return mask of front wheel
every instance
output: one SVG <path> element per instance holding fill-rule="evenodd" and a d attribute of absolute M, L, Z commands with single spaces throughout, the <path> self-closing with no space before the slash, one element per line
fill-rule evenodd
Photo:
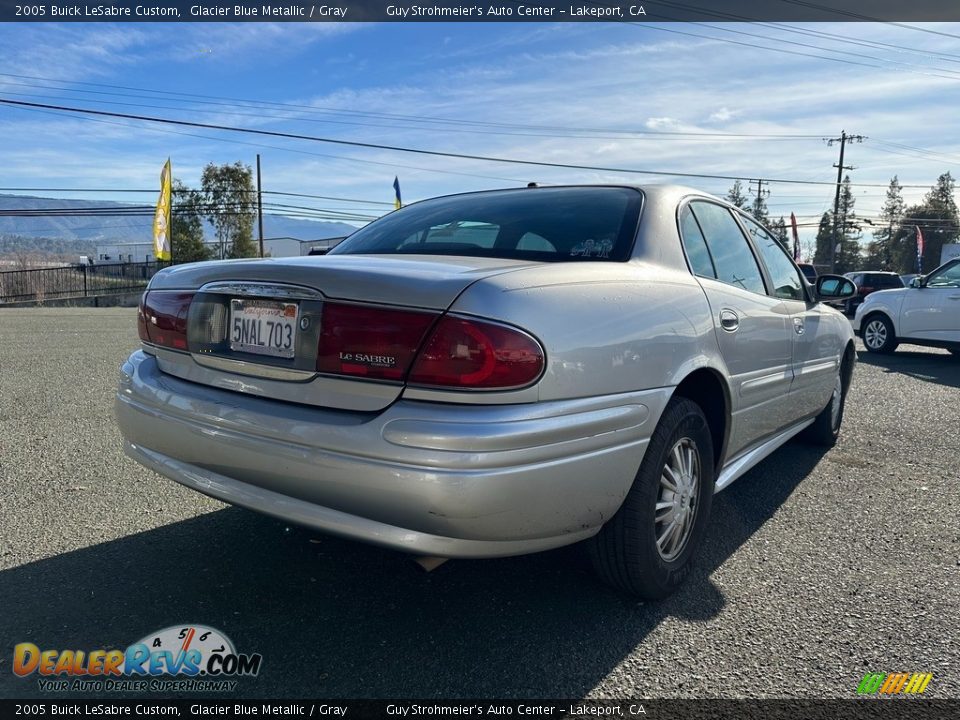
<path fill-rule="evenodd" d="M 668 404 L 654 432 L 634 481 L 620 509 L 589 543 L 590 556 L 595 570 L 604 581 L 624 591 L 645 599 L 661 599 L 672 593 L 687 577 L 697 548 L 705 531 L 714 494 L 714 460 L 712 438 L 703 412 L 699 405 L 686 398 L 674 398 Z"/>
<path fill-rule="evenodd" d="M 867 351 L 883 354 L 892 353 L 898 345 L 892 324 L 886 317 L 880 314 L 875 314 L 865 318 L 862 333 L 863 341 Z"/>

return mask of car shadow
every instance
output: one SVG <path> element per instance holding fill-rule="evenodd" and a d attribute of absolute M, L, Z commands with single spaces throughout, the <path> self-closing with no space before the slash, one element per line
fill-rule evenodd
<path fill-rule="evenodd" d="M 862 350 L 857 353 L 859 362 L 881 368 L 886 374 L 899 374 L 923 381 L 960 389 L 960 359 L 948 353 L 932 351 L 926 349 L 911 351 L 901 346 L 892 354 L 880 354 Z"/>
<path fill-rule="evenodd" d="M 13 644 L 29 641 L 44 649 L 121 649 L 154 631 L 174 625 L 203 624 L 222 630 L 242 653 L 262 653 L 260 676 L 241 680 L 235 692 L 217 697 L 441 698 L 448 697 L 583 697 L 623 661 L 668 616 L 700 623 L 717 615 L 725 606 L 724 593 L 710 578 L 777 510 L 822 458 L 822 450 L 791 442 L 715 498 L 713 515 L 694 571 L 679 593 L 660 603 L 642 603 L 600 584 L 592 575 L 580 546 L 518 558 L 451 562 L 428 574 L 403 554 L 303 531 L 243 509 L 230 508 L 0 572 L 0 629 L 6 645 L 0 658 L 0 698 L 41 696 L 35 675 L 23 680 L 11 672 Z"/>

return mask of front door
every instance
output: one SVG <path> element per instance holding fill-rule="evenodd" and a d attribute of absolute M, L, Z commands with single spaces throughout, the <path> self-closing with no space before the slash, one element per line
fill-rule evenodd
<path fill-rule="evenodd" d="M 901 310 L 899 336 L 906 341 L 912 338 L 945 342 L 960 342 L 960 258 L 936 270 L 926 278 L 924 287 L 916 288 L 909 288 L 906 292 Z"/>
<path fill-rule="evenodd" d="M 733 457 L 746 448 L 789 424 L 787 397 L 792 380 L 792 343 L 789 310 L 781 299 L 768 295 L 759 266 L 746 238 L 727 208 L 704 200 L 695 200 L 681 210 L 681 231 L 686 252 L 694 272 L 699 278 L 710 306 L 719 346 L 728 371 L 731 390 L 732 415 L 727 456 Z"/>
<path fill-rule="evenodd" d="M 791 329 L 793 381 L 790 390 L 791 422 L 819 413 L 826 405 L 833 392 L 843 349 L 837 329 L 838 321 L 846 322 L 825 306 L 809 297 L 800 272 L 783 247 L 768 231 L 750 218 L 740 216 L 761 256 L 768 273 L 773 295 L 782 300 L 790 315 L 789 324 Z"/>

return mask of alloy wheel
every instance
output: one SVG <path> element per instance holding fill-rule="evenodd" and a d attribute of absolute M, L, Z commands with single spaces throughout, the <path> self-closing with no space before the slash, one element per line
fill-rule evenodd
<path fill-rule="evenodd" d="M 668 454 L 660 478 L 660 486 L 655 511 L 655 526 L 657 550 L 663 560 L 669 562 L 675 560 L 683 551 L 691 534 L 698 509 L 697 504 L 701 476 L 700 455 L 696 444 L 692 439 L 684 437 L 677 442 Z"/>
<path fill-rule="evenodd" d="M 879 349 L 887 342 L 887 329 L 885 324 L 882 320 L 874 319 L 869 322 L 866 326 L 863 337 L 865 345 L 871 349 Z"/>

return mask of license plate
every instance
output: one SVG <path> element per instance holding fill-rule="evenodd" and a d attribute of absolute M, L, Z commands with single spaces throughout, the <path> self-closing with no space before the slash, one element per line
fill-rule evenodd
<path fill-rule="evenodd" d="M 298 304 L 294 303 L 255 299 L 231 299 L 230 331 L 230 350 L 283 358 L 294 358 L 297 336 Z"/>

